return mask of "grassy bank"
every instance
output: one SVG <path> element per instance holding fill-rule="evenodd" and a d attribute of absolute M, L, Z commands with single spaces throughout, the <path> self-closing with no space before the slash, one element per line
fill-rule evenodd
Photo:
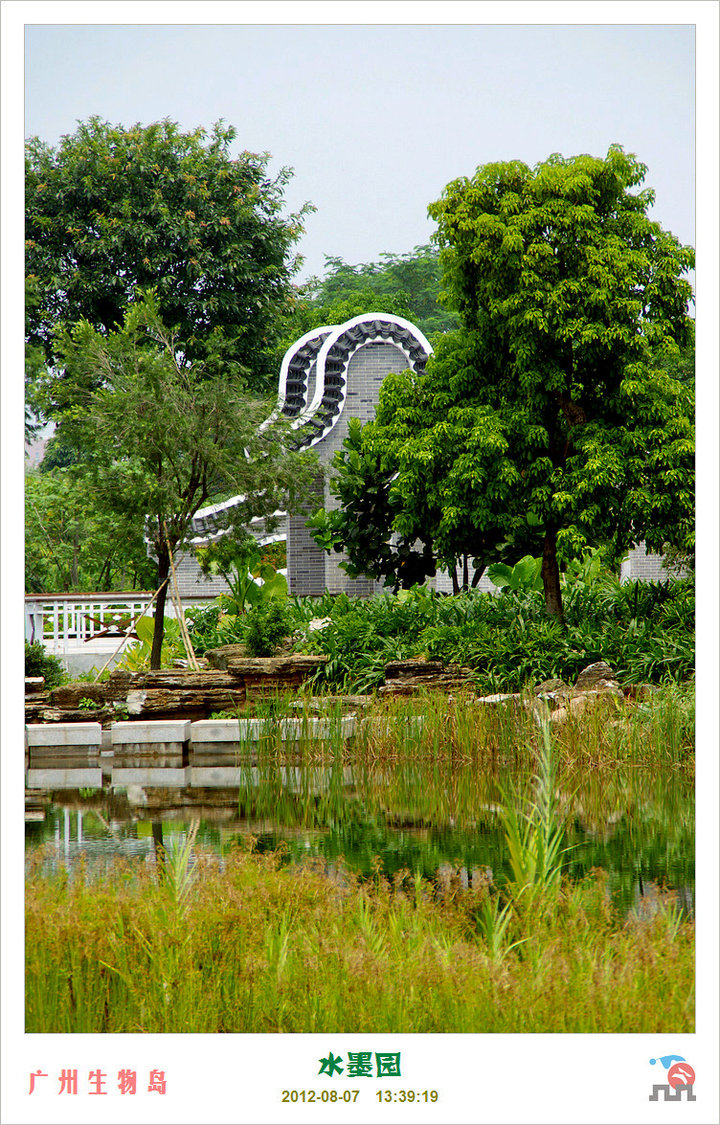
<path fill-rule="evenodd" d="M 457 768 L 460 748 L 486 757 L 506 745 L 527 758 L 527 783 L 499 792 L 506 856 L 505 875 L 494 883 L 479 870 L 465 887 L 458 871 L 439 885 L 408 871 L 361 880 L 341 863 L 286 863 L 283 853 L 255 854 L 251 840 L 219 857 L 199 852 L 190 836 L 162 862 L 118 862 L 108 878 L 97 879 L 83 871 L 49 873 L 41 851 L 31 860 L 26 892 L 27 1032 L 685 1032 L 694 1030 L 694 927 L 666 895 L 658 893 L 644 904 L 642 916 L 616 913 L 603 872 L 570 881 L 565 843 L 568 767 L 599 770 L 606 779 L 616 776 L 619 762 L 652 762 L 665 771 L 688 768 L 691 757 L 691 717 L 688 702 L 673 689 L 616 728 L 599 711 L 554 732 L 521 713 L 507 712 L 503 726 L 496 712 L 482 720 L 470 703 L 448 712 L 426 700 L 422 735 L 397 739 L 410 700 L 393 708 L 394 734 L 379 720 L 357 752 L 378 761 L 391 752 L 424 760 L 450 752 Z M 463 794 L 451 794 L 455 816 Z"/>
<path fill-rule="evenodd" d="M 451 886 L 442 900 L 410 876 L 361 885 L 347 873 L 283 866 L 278 855 L 255 855 L 239 848 L 220 861 L 199 857 L 188 893 L 180 897 L 145 864 L 118 864 L 113 876 L 101 883 L 33 876 L 27 889 L 27 1032 L 673 1032 L 694 1031 L 694 928 L 666 901 L 659 901 L 650 921 L 614 916 L 599 872 L 574 886 L 563 879 L 551 894 L 504 900 L 481 886 L 465 892 Z"/>

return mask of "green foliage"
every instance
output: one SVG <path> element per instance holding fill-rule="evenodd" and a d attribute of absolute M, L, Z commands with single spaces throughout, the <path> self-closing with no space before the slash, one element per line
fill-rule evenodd
<path fill-rule="evenodd" d="M 159 883 L 150 863 L 113 863 L 106 879 L 76 878 L 35 865 L 28 875 L 26 901 L 26 1026 L 29 1034 L 310 1033 L 332 1035 L 407 1033 L 622 1033 L 626 1028 L 657 1037 L 668 1026 L 683 1034 L 694 1031 L 694 927 L 662 898 L 656 917 L 646 923 L 628 923 L 613 912 L 606 880 L 597 872 L 575 884 L 563 882 L 554 907 L 512 917 L 513 942 L 502 910 L 489 922 L 494 939 L 477 924 L 484 907 L 472 889 L 438 901 L 419 880 L 360 882 L 342 866 L 342 893 L 338 893 L 336 864 L 331 873 L 309 864 L 288 866 L 281 854 L 254 854 L 249 847 L 232 848 L 218 861 L 204 855 L 201 879 L 190 881 L 192 857 L 183 846 Z"/>
<path fill-rule="evenodd" d="M 156 590 L 169 575 L 171 553 L 187 542 L 193 515 L 222 486 L 241 498 L 227 513 L 228 536 L 256 516 L 268 516 L 275 510 L 293 510 L 310 484 L 316 457 L 288 450 L 288 427 L 280 421 L 262 427 L 270 408 L 217 373 L 209 361 L 188 364 L 179 352 L 177 339 L 163 325 L 154 293 L 148 293 L 128 310 L 122 328 L 104 336 L 85 321 L 59 336 L 57 345 L 67 373 L 58 409 L 65 440 L 84 455 L 83 479 L 89 479 L 104 508 L 133 520 L 138 531 L 143 528 L 157 562 Z M 158 667 L 167 586 L 158 596 L 152 666 Z"/>
<path fill-rule="evenodd" d="M 502 563 L 493 564 L 488 568 L 487 575 L 494 585 L 503 590 L 513 591 L 524 590 L 542 590 L 541 565 L 543 560 L 527 555 L 512 567 Z"/>
<path fill-rule="evenodd" d="M 231 596 L 221 595 L 219 600 L 222 612 L 235 616 L 245 614 L 250 608 L 273 599 L 287 599 L 287 582 L 285 576 L 277 572 L 272 562 L 266 560 L 264 550 L 250 534 L 225 536 L 206 547 L 198 549 L 196 553 L 202 572 L 207 575 L 222 575 L 231 590 Z"/>
<path fill-rule="evenodd" d="M 126 648 L 117 664 L 118 669 L 130 671 L 143 671 L 150 668 L 155 626 L 155 617 L 142 616 L 136 622 L 134 627 L 139 640 Z M 179 624 L 174 618 L 166 617 L 164 623 L 160 667 L 166 668 L 171 666 L 176 659 L 184 659 L 187 655 Z"/>
<path fill-rule="evenodd" d="M 269 599 L 253 606 L 248 615 L 246 638 L 246 643 L 251 655 L 259 657 L 272 656 L 281 644 L 289 635 L 292 629 L 292 616 L 283 602 L 275 599 Z"/>
<path fill-rule="evenodd" d="M 44 645 L 40 641 L 29 644 L 26 640 L 25 645 L 25 677 L 44 677 L 46 688 L 58 686 L 68 679 L 60 660 L 56 657 L 46 652 Z"/>
<path fill-rule="evenodd" d="M 157 568 L 148 557 L 141 523 L 126 512 L 109 509 L 88 478 L 75 468 L 45 470 L 44 461 L 41 470 L 27 472 L 25 480 L 25 583 L 27 592 L 67 592 L 146 589 L 153 583 Z"/>
<path fill-rule="evenodd" d="M 564 827 L 560 819 L 556 794 L 557 769 L 548 721 L 542 724 L 542 743 L 539 754 L 534 799 L 523 802 L 517 793 L 505 793 L 505 803 L 501 813 L 512 873 L 510 891 L 514 900 L 518 901 L 529 892 L 558 892 L 563 863 L 562 857 L 568 849 L 563 849 Z"/>
<path fill-rule="evenodd" d="M 384 665 L 389 661 L 423 655 L 451 664 L 461 664 L 473 668 L 478 691 L 519 691 L 529 684 L 557 677 L 573 684 L 580 671 L 590 663 L 605 659 L 624 684 L 690 680 L 694 674 L 694 580 L 670 583 L 621 583 L 608 579 L 588 585 L 576 579 L 564 586 L 565 627 L 545 613 L 542 593 L 518 590 L 509 598 L 473 591 L 447 598 L 419 586 L 398 596 L 351 600 L 343 596 L 336 598 L 330 610 L 331 622 L 325 630 L 308 636 L 303 648 L 329 656 L 329 662 L 316 679 L 354 690 L 372 690 L 384 681 Z"/>
<path fill-rule="evenodd" d="M 47 380 L 51 387 L 57 382 L 59 357 L 54 342 L 55 326 L 85 320 L 105 334 L 121 326 L 138 290 L 157 286 L 159 312 L 188 359 L 209 362 L 228 373 L 243 373 L 255 389 L 273 386 L 276 376 L 269 359 L 276 339 L 278 317 L 290 299 L 290 279 L 298 265 L 292 247 L 302 233 L 302 218 L 312 209 L 305 205 L 298 214 L 283 215 L 283 191 L 292 173 L 283 168 L 273 180 L 268 174 L 269 154 L 231 153 L 237 130 L 218 121 L 209 132 L 199 128 L 185 133 L 171 120 L 125 128 L 93 116 L 53 148 L 34 136 L 26 144 L 26 262 L 33 289 L 33 302 L 26 312 L 29 345 L 43 348 L 49 366 Z"/>
<path fill-rule="evenodd" d="M 335 599 L 330 612 L 331 622 L 325 629 L 309 636 L 304 646 L 309 651 L 321 653 L 329 658 L 327 664 L 317 675 L 318 682 L 326 681 L 352 691 L 367 692 L 384 682 L 385 664 L 390 661 L 409 658 L 422 652 L 420 635 L 424 627 L 435 618 L 438 599 L 435 594 L 415 587 L 405 598 L 388 596 L 352 600 L 341 594 Z"/>
<path fill-rule="evenodd" d="M 647 216 L 653 192 L 639 190 L 647 169 L 615 145 L 604 158 L 554 156 L 532 169 L 519 162 L 481 166 L 473 178 L 454 181 L 428 210 L 437 223 L 447 304 L 460 312 L 460 328 L 438 337 L 424 374 L 401 373 L 383 381 L 376 418 L 362 429 L 361 455 L 373 459 L 390 485 L 391 530 L 410 537 L 422 527 L 437 559 L 448 563 L 467 554 L 484 564 L 497 559 L 498 547 L 527 530 L 527 512 L 532 512 L 542 533 L 543 581 L 547 611 L 562 619 L 558 561 L 579 555 L 587 547 L 609 542 L 616 556 L 641 539 L 661 554 L 668 544 L 693 549 L 693 386 L 658 365 L 658 357 L 675 358 L 693 337 L 688 305 L 693 293 L 683 274 L 693 267 L 694 253 Z M 367 513 L 359 506 L 345 517 L 361 527 Z"/>
<path fill-rule="evenodd" d="M 401 316 L 413 322 L 428 337 L 457 326 L 457 316 L 440 305 L 441 272 L 437 248 L 421 244 L 408 253 L 399 255 L 383 253 L 378 262 L 350 265 L 338 257 L 326 256 L 326 275 L 321 279 L 314 278 L 300 289 L 288 334 L 288 345 L 310 329 L 328 324 L 339 324 L 359 314 L 380 311 Z"/>

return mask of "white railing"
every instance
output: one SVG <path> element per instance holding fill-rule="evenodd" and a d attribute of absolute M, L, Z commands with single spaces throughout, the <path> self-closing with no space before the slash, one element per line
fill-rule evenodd
<path fill-rule="evenodd" d="M 154 607 L 147 609 L 153 592 L 131 592 L 76 594 L 34 594 L 25 596 L 25 638 L 29 643 L 40 642 L 57 651 L 71 643 L 73 647 L 92 641 L 108 638 L 108 643 L 130 634 L 134 620 L 144 612 L 154 613 Z M 182 597 L 184 608 L 212 600 L 211 596 L 200 597 Z M 168 596 L 165 608 L 166 616 L 175 616 L 172 601 Z"/>
<path fill-rule="evenodd" d="M 129 632 L 135 619 L 145 610 L 152 596 L 152 592 L 73 594 L 45 594 L 25 595 L 25 638 L 30 642 L 37 641 L 54 646 L 71 641 L 78 643 L 87 642 L 101 637 L 120 638 Z"/>

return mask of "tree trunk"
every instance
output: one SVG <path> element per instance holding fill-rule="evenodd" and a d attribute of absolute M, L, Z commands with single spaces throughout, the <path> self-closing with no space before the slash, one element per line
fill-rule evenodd
<path fill-rule="evenodd" d="M 150 662 L 150 670 L 158 670 L 161 666 L 161 658 L 164 627 L 164 615 L 167 593 L 167 580 L 170 570 L 170 559 L 168 549 L 164 542 L 158 550 L 158 576 L 157 583 L 158 587 L 162 586 L 156 600 L 153 639 Z"/>
<path fill-rule="evenodd" d="M 467 591 L 469 588 L 468 558 L 468 556 L 466 553 L 463 556 L 463 591 Z"/>
<path fill-rule="evenodd" d="M 541 572 L 543 583 L 546 609 L 548 614 L 563 622 L 562 596 L 561 594 L 559 569 L 557 560 L 556 535 L 555 529 L 546 530 L 544 542 Z"/>
<path fill-rule="evenodd" d="M 71 590 L 77 590 L 78 584 L 78 566 L 79 544 L 79 528 L 76 522 L 74 526 L 73 539 L 73 548 L 71 570 Z"/>
<path fill-rule="evenodd" d="M 472 589 L 476 588 L 480 581 L 485 570 L 485 566 L 484 565 L 476 566 L 475 568 L 472 581 Z"/>

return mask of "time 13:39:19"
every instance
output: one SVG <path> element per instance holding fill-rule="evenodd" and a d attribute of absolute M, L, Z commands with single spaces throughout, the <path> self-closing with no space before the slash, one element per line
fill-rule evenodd
<path fill-rule="evenodd" d="M 439 1096 L 437 1090 L 426 1090 L 422 1091 L 406 1090 L 391 1090 L 376 1090 L 376 1096 L 380 1102 L 436 1102 Z"/>

